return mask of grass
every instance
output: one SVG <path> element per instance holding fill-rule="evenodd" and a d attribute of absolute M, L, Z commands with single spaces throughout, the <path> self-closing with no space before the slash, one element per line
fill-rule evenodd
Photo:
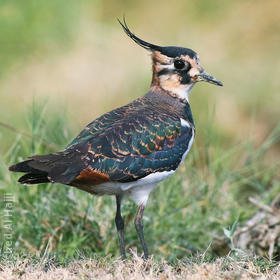
<path fill-rule="evenodd" d="M 264 160 L 266 152 L 279 140 L 280 127 L 277 127 L 258 149 L 253 149 L 247 139 L 240 143 L 227 145 L 211 126 L 207 125 L 204 144 L 202 139 L 195 144 L 184 165 L 178 170 L 177 174 L 159 186 L 152 194 L 144 214 L 145 232 L 150 250 L 157 258 L 163 256 L 170 261 L 185 258 L 205 251 L 208 246 L 207 254 L 210 259 L 215 257 L 211 244 L 213 237 L 224 235 L 224 229 L 232 225 L 237 218 L 242 222 L 252 215 L 257 209 L 247 201 L 249 196 L 258 196 L 266 203 L 272 200 L 279 189 L 278 173 L 279 165 L 267 165 Z M 46 184 L 35 186 L 23 186 L 16 182 L 19 176 L 8 172 L 8 166 L 33 154 L 41 154 L 51 152 L 64 146 L 72 139 L 73 134 L 67 127 L 64 113 L 48 109 L 46 105 L 33 103 L 26 118 L 29 138 L 19 135 L 1 160 L 0 187 L 1 194 L 11 194 L 15 199 L 12 208 L 12 250 L 13 254 L 31 253 L 39 257 L 46 252 L 52 255 L 59 255 L 62 259 L 75 258 L 77 251 L 88 255 L 95 254 L 99 256 L 119 255 L 119 247 L 114 223 L 115 201 L 114 197 L 95 197 L 74 188 L 58 184 Z M 123 214 L 125 218 L 127 248 L 137 248 L 141 252 L 133 221 L 136 207 L 131 201 L 126 201 L 123 206 Z M 3 253 L 6 249 L 4 234 L 10 230 L 1 226 Z M 5 209 L 5 203 L 2 199 L 2 216 Z"/>

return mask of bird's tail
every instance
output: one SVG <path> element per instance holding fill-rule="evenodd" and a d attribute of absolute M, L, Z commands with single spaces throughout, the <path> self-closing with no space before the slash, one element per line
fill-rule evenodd
<path fill-rule="evenodd" d="M 19 182 L 23 184 L 37 184 L 51 182 L 56 182 L 64 184 L 70 184 L 74 179 L 85 167 L 84 161 L 81 161 L 81 157 L 79 153 L 59 152 L 60 153 L 49 154 L 47 155 L 33 156 L 28 160 L 21 162 L 9 167 L 9 170 L 13 172 L 22 172 L 26 174 L 19 178 Z"/>
<path fill-rule="evenodd" d="M 34 160 L 27 160 L 16 164 L 9 167 L 9 170 L 13 172 L 22 172 L 26 173 L 26 174 L 20 177 L 18 181 L 19 182 L 22 184 L 37 184 L 50 182 L 50 181 L 48 177 L 48 173 L 44 171 L 43 171 L 33 168 L 30 166 L 28 165 Z"/>

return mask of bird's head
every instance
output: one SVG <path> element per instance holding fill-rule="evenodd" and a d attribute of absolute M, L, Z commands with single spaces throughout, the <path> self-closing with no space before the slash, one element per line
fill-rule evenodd
<path fill-rule="evenodd" d="M 200 65 L 200 59 L 196 52 L 190 49 L 181 47 L 169 46 L 164 47 L 155 45 L 142 40 L 130 31 L 124 19 L 123 24 L 119 19 L 119 21 L 127 35 L 139 45 L 152 52 L 153 72 L 152 87 L 158 87 L 170 93 L 171 95 L 188 100 L 188 96 L 194 84 L 200 81 L 208 82 L 220 86 L 224 84 L 206 72 Z"/>

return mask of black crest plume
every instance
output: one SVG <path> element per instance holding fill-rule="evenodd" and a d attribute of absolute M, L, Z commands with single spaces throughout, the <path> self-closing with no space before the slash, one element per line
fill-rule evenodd
<path fill-rule="evenodd" d="M 188 48 L 179 47 L 173 46 L 160 46 L 149 43 L 141 39 L 131 32 L 128 27 L 126 23 L 125 17 L 123 17 L 123 22 L 122 22 L 118 19 L 119 22 L 128 36 L 139 45 L 144 48 L 150 51 L 158 51 L 162 53 L 162 54 L 172 58 L 180 57 L 182 55 L 188 55 L 192 58 L 196 57 L 197 55 L 194 51 Z"/>
<path fill-rule="evenodd" d="M 119 22 L 123 28 L 126 34 L 134 41 L 139 45 L 144 48 L 150 51 L 156 50 L 161 51 L 162 49 L 162 47 L 149 43 L 141 39 L 131 32 L 128 27 L 126 23 L 125 17 L 123 17 L 123 22 L 122 22 L 118 19 Z"/>

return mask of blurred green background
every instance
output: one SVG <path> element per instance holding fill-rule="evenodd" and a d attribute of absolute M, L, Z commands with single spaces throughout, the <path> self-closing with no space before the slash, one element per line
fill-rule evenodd
<path fill-rule="evenodd" d="M 114 204 L 112 198 L 92 198 L 88 195 L 60 185 L 21 187 L 16 183 L 17 175 L 11 175 L 7 170 L 8 165 L 31 154 L 47 152 L 63 148 L 86 124 L 107 111 L 127 103 L 147 92 L 151 81 L 151 64 L 149 53 L 135 44 L 125 35 L 116 19 L 125 15 L 130 29 L 146 41 L 160 45 L 176 45 L 191 48 L 200 55 L 201 63 L 206 70 L 224 83 L 223 88 L 201 83 L 195 86 L 190 98 L 197 129 L 196 143 L 186 163 L 177 176 L 165 183 L 153 196 L 146 212 L 146 231 L 154 238 L 149 242 L 153 252 L 172 257 L 182 257 L 190 252 L 192 247 L 202 250 L 207 247 L 214 233 L 219 233 L 239 215 L 246 219 L 254 210 L 247 202 L 248 195 L 258 195 L 268 203 L 279 190 L 279 164 L 280 146 L 279 142 L 280 64 L 280 4 L 278 0 L 263 1 L 259 0 L 215 1 L 200 0 L 194 1 L 131 1 L 17 0 L 1 0 L 0 8 L 0 121 L 30 135 L 31 139 L 0 125 L 0 151 L 1 163 L 0 192 L 13 192 L 17 201 L 14 218 L 14 244 L 17 251 L 41 253 L 49 240 L 49 251 L 66 252 L 71 257 L 77 249 L 90 248 L 90 251 L 117 253 L 118 249 L 113 222 Z M 131 204 L 126 204 L 124 210 L 127 215 L 129 246 L 139 246 L 130 217 Z M 53 146 L 45 145 L 42 139 Z M 158 219 L 163 221 L 160 226 Z"/>

